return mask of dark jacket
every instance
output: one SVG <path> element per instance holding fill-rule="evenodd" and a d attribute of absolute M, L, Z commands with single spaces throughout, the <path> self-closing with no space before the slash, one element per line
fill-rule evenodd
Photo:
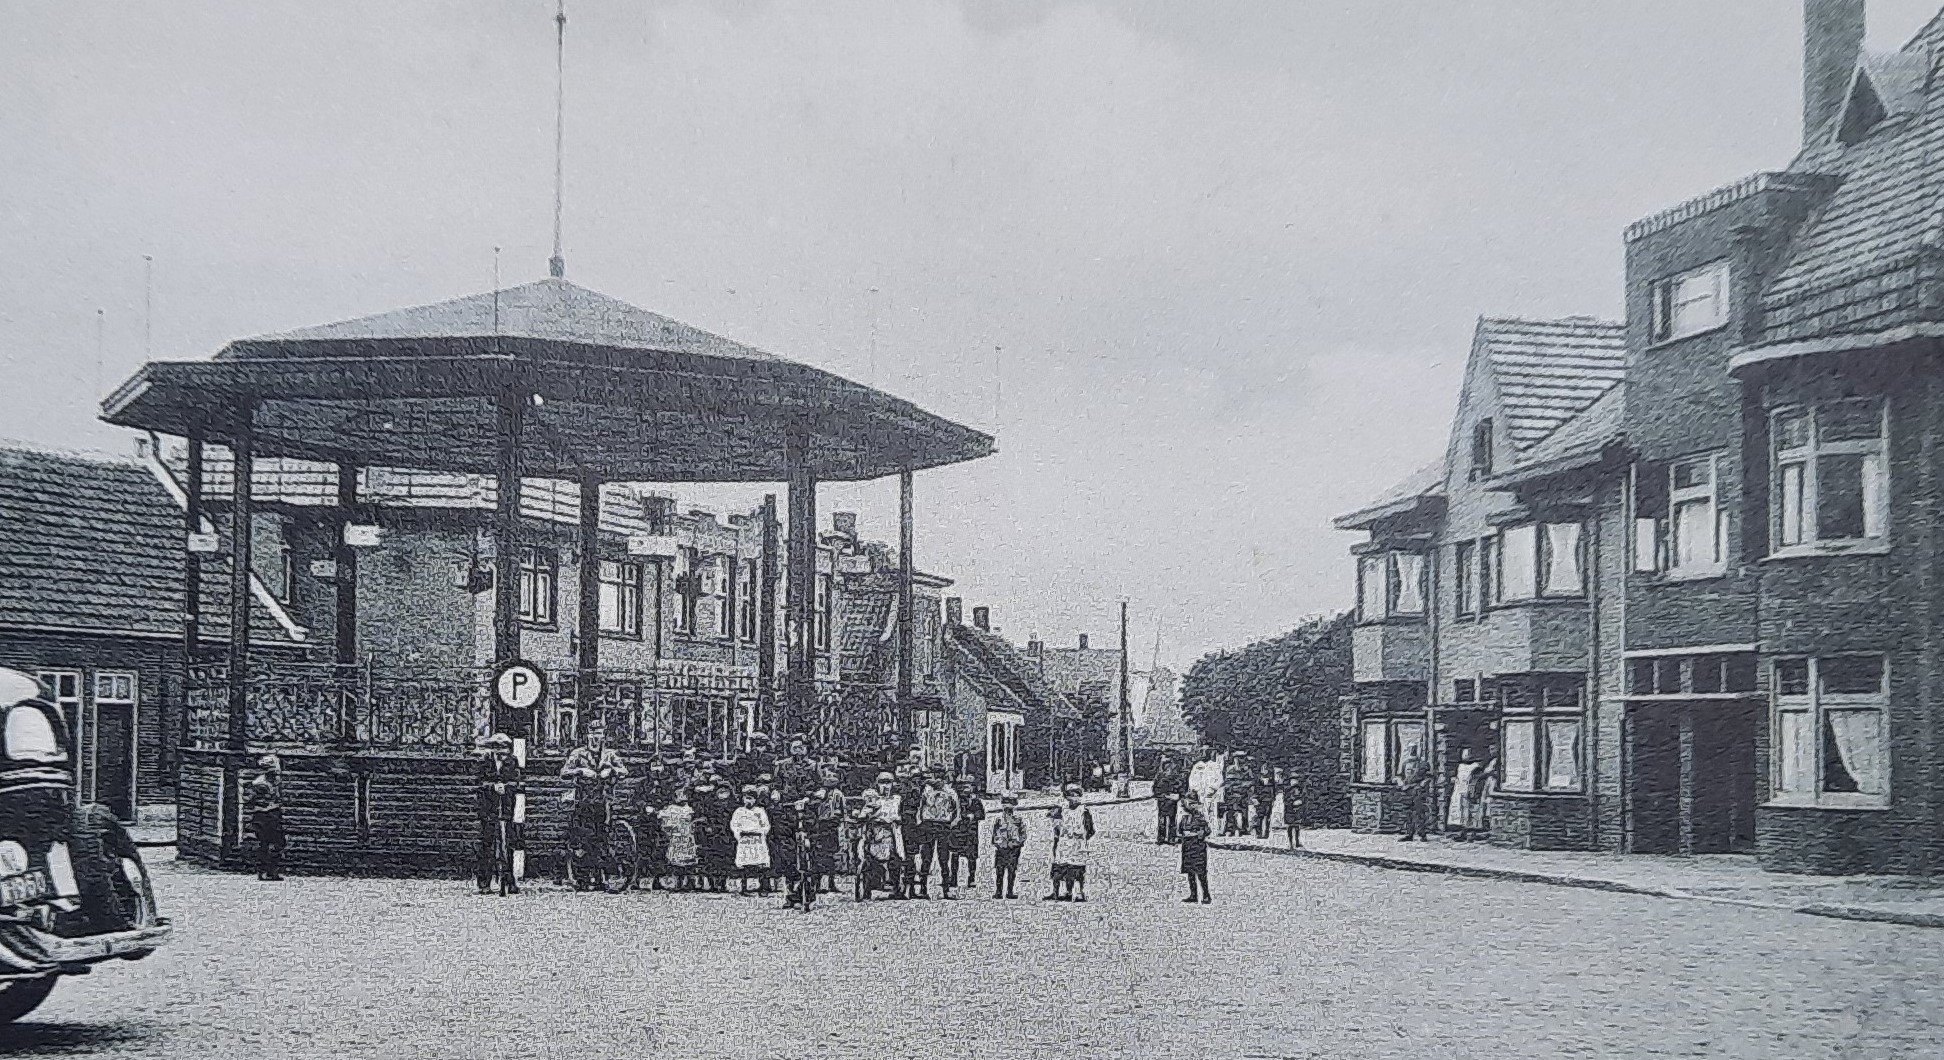
<path fill-rule="evenodd" d="M 476 811 L 482 819 L 512 819 L 516 795 L 523 791 L 523 775 L 520 765 L 511 755 L 496 756 L 489 754 L 481 758 L 477 773 L 476 796 Z M 495 791 L 494 784 L 504 785 L 503 791 Z"/>

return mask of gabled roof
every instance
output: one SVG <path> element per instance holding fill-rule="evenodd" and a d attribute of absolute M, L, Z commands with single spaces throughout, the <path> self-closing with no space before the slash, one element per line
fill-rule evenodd
<path fill-rule="evenodd" d="M 184 621 L 183 594 L 184 515 L 155 477 L 140 464 L 26 449 L 0 448 L 0 626 L 70 629 L 104 634 L 144 637 L 182 637 Z M 209 637 L 226 636 L 228 612 L 227 556 L 205 556 L 201 629 Z M 259 611 L 255 620 L 267 637 L 277 628 L 271 618 Z"/>
<path fill-rule="evenodd" d="M 1843 116 L 1797 159 L 1792 170 L 1835 175 L 1841 183 L 1794 238 L 1785 262 L 1762 291 L 1763 345 L 1835 335 L 1879 331 L 1937 317 L 1936 307 L 1925 305 L 1926 270 L 1921 259 L 1944 248 L 1944 80 L 1936 72 L 1944 20 L 1935 21 L 1896 54 L 1868 56 L 1860 63 Z"/>
<path fill-rule="evenodd" d="M 1339 529 L 1352 530 L 1363 529 L 1384 518 L 1408 513 L 1422 504 L 1443 495 L 1446 470 L 1444 462 L 1440 461 L 1420 469 L 1409 477 L 1360 509 L 1337 517 L 1332 523 Z"/>
<path fill-rule="evenodd" d="M 961 673 L 990 698 L 992 688 L 1002 689 L 1007 699 L 1018 704 L 1022 712 L 1064 718 L 1079 718 L 1081 712 L 1069 698 L 1051 687 L 1038 672 L 1037 668 L 1002 637 L 967 625 L 951 624 L 944 629 L 947 644 Z"/>
<path fill-rule="evenodd" d="M 1507 318 L 1481 318 L 1477 328 L 1474 352 L 1484 354 L 1496 379 L 1506 434 L 1516 451 L 1523 450 L 1541 441 L 1591 404 L 1622 378 L 1625 364 L 1625 325 L 1584 316 L 1544 321 Z"/>
<path fill-rule="evenodd" d="M 1521 454 L 1517 462 L 1490 482 L 1497 488 L 1595 465 L 1607 456 L 1612 447 L 1623 442 L 1626 405 L 1626 383 L 1620 382 L 1612 386 L 1591 405 L 1562 425 L 1550 435 Z"/>

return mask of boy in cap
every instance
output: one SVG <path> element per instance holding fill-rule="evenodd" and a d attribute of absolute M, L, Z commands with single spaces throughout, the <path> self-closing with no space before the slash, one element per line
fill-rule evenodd
<path fill-rule="evenodd" d="M 273 754 L 265 754 L 256 761 L 261 771 L 250 783 L 244 794 L 250 829 L 258 843 L 259 881 L 282 881 L 281 862 L 287 844 L 282 814 L 280 758 Z"/>
<path fill-rule="evenodd" d="M 995 898 L 1016 899 L 1016 882 L 1021 850 L 1025 844 L 1027 832 L 1025 820 L 1017 812 L 1018 796 L 1008 793 L 1001 798 L 1001 810 L 992 823 L 992 843 L 994 855 Z"/>
<path fill-rule="evenodd" d="M 952 829 L 949 842 L 949 886 L 955 888 L 959 885 L 959 870 L 962 862 L 965 872 L 964 884 L 969 887 L 975 884 L 976 865 L 979 858 L 980 828 L 987 815 L 985 807 L 970 778 L 961 776 L 954 784 L 960 809 L 960 817 Z"/>
<path fill-rule="evenodd" d="M 513 829 L 515 803 L 523 789 L 523 771 L 513 755 L 513 741 L 506 733 L 494 733 L 482 742 L 482 755 L 477 775 L 476 809 L 480 831 L 480 851 L 476 869 L 476 884 L 480 895 L 490 894 L 497 878 L 503 894 L 517 894 L 519 889 L 512 871 L 514 842 Z"/>

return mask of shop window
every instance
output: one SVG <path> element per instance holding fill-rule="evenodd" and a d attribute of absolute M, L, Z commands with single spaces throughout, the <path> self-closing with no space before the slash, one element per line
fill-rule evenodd
<path fill-rule="evenodd" d="M 1501 683 L 1503 717 L 1500 732 L 1501 787 L 1508 791 L 1574 793 L 1583 789 L 1582 731 L 1584 722 L 1583 693 L 1577 678 L 1540 678 Z"/>
<path fill-rule="evenodd" d="M 550 549 L 526 546 L 520 550 L 519 573 L 519 621 L 530 625 L 553 626 L 556 620 L 556 589 L 558 570 L 556 553 Z"/>
<path fill-rule="evenodd" d="M 643 627 L 644 565 L 635 561 L 601 561 L 599 565 L 598 601 L 599 607 L 599 632 L 626 637 L 641 637 Z"/>
<path fill-rule="evenodd" d="M 1401 777 L 1403 764 L 1414 755 L 1424 761 L 1425 749 L 1425 723 L 1420 719 L 1365 719 L 1362 723 L 1360 744 L 1359 781 L 1371 784 L 1393 784 Z"/>
<path fill-rule="evenodd" d="M 1656 343 L 1676 340 L 1722 328 L 1729 323 L 1731 269 L 1724 260 L 1650 284 L 1650 339 Z"/>
<path fill-rule="evenodd" d="M 1781 409 L 1773 414 L 1771 425 L 1773 480 L 1773 546 L 1779 551 L 1839 549 L 1883 542 L 1887 537 L 1889 483 L 1886 460 L 1887 412 L 1882 402 L 1875 399 L 1849 399 L 1812 406 Z"/>
<path fill-rule="evenodd" d="M 1774 781 L 1777 802 L 1830 806 L 1886 805 L 1889 797 L 1889 765 L 1885 660 L 1882 655 L 1850 655 L 1775 661 L 1775 716 Z"/>

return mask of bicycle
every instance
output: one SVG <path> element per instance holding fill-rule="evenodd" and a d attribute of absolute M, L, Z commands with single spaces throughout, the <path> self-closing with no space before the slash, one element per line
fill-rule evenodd
<path fill-rule="evenodd" d="M 601 889 L 607 893 L 618 894 L 633 889 L 639 879 L 640 865 L 640 850 L 638 834 L 632 824 L 614 814 L 612 806 L 607 804 L 604 809 L 602 854 L 595 864 L 585 864 L 586 855 L 577 856 L 571 838 L 568 843 L 566 863 L 566 876 L 568 884 L 578 890 L 583 889 L 583 884 Z"/>

